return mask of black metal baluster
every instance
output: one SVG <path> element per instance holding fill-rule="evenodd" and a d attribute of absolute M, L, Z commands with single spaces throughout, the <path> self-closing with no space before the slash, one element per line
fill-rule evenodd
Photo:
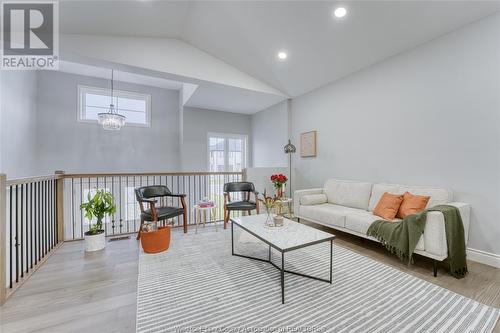
<path fill-rule="evenodd" d="M 49 194 L 49 181 L 45 181 L 45 254 L 48 254 L 49 250 L 50 240 L 50 225 L 49 221 L 50 217 L 50 213 Z"/>
<path fill-rule="evenodd" d="M 191 177 L 192 176 L 188 175 L 188 201 L 187 199 L 188 205 L 189 207 L 193 207 L 192 206 L 191 202 L 193 198 L 192 199 L 191 192 Z M 191 209 L 188 209 L 187 215 L 188 215 L 187 219 L 189 224 L 191 220 Z M 183 193 L 185 193 L 184 191 Z"/>
<path fill-rule="evenodd" d="M 30 183 L 30 266 L 31 270 L 33 268 L 34 258 L 34 246 L 33 242 L 34 226 L 34 216 L 33 211 L 34 205 L 33 184 L 34 183 Z"/>
<path fill-rule="evenodd" d="M 178 180 L 178 188 L 176 192 L 177 193 L 183 193 L 183 191 L 181 189 L 181 176 L 179 175 L 177 176 Z M 173 198 L 171 198 L 172 202 L 172 205 L 177 205 L 179 201 L 177 197 L 177 199 Z M 177 216 L 177 224 L 179 227 L 180 223 L 180 216 Z M 174 200 L 177 201 L 177 204 L 174 204 L 173 202 Z M 182 178 L 183 180 L 183 175 Z"/>
<path fill-rule="evenodd" d="M 52 189 L 53 195 L 52 193 L 53 206 L 52 204 L 53 212 L 53 246 L 54 248 L 56 244 L 57 246 L 57 184 L 56 180 L 53 180 Z"/>
<path fill-rule="evenodd" d="M 46 232 L 46 181 L 42 181 L 42 195 L 43 199 L 42 208 L 43 213 L 42 214 L 42 231 L 43 229 L 42 236 L 42 257 L 44 257 L 46 253 L 46 237 L 47 239 Z"/>
<path fill-rule="evenodd" d="M 41 231 L 40 242 L 42 248 L 40 252 L 42 256 L 42 258 L 45 257 L 45 181 L 40 182 L 41 188 L 41 201 L 40 208 L 41 206 L 40 223 L 41 224 L 40 231 Z"/>
<path fill-rule="evenodd" d="M 107 222 L 106 215 L 103 219 L 104 229 L 104 233 L 106 237 L 108 235 L 107 230 L 108 229 L 107 226 Z M 107 191 L 107 177 L 104 177 L 104 191 L 108 192 Z"/>
<path fill-rule="evenodd" d="M 52 180 L 52 247 L 55 247 L 57 244 L 57 182 L 56 180 Z"/>
<path fill-rule="evenodd" d="M 41 199 L 42 197 L 41 206 L 41 211 L 42 209 L 41 218 L 41 249 L 42 259 L 45 255 L 45 207 L 46 209 L 45 202 L 45 181 L 41 181 Z"/>
<path fill-rule="evenodd" d="M 206 190 L 206 175 L 200 175 L 200 187 L 202 195 L 202 197 L 207 197 Z"/>
<path fill-rule="evenodd" d="M 48 241 L 48 246 L 49 252 L 52 248 L 53 242 L 53 212 L 52 207 L 53 203 L 52 196 L 53 195 L 52 190 L 52 180 L 48 180 L 48 194 L 49 192 L 48 199 L 48 208 L 49 212 L 48 225 L 49 234 Z"/>
<path fill-rule="evenodd" d="M 49 253 L 52 247 L 52 198 L 51 187 L 52 181 L 48 179 L 47 186 L 48 196 L 47 201 L 48 207 L 47 205 L 48 213 L 48 217 L 47 221 L 48 229 L 48 251 Z"/>
<path fill-rule="evenodd" d="M 47 253 L 51 251 L 52 245 L 52 210 L 51 189 L 51 180 L 48 180 L 47 183 Z"/>
<path fill-rule="evenodd" d="M 221 181 L 221 174 L 218 174 L 217 177 L 218 186 L 217 187 L 217 193 L 216 193 L 218 201 L 218 206 L 220 207 L 222 203 L 221 204 L 220 192 L 221 194 L 221 189 L 223 185 Z"/>
<path fill-rule="evenodd" d="M 23 228 L 24 220 L 24 184 L 21 184 L 21 191 L 20 195 L 21 199 L 20 208 L 20 262 L 20 271 L 21 277 L 24 277 L 24 248 L 23 250 L 24 244 L 24 226 Z"/>
<path fill-rule="evenodd" d="M 75 238 L 76 220 L 75 216 L 75 212 L 74 205 L 75 207 L 74 200 L 75 200 L 74 195 L 74 178 L 71 178 L 71 210 L 72 228 L 72 237 L 73 241 Z"/>
<path fill-rule="evenodd" d="M 134 226 L 134 231 L 137 231 L 136 221 L 137 217 L 137 208 L 134 204 L 134 220 L 133 218 Z M 136 187 L 136 176 L 133 176 L 134 192 Z"/>
<path fill-rule="evenodd" d="M 10 249 L 9 272 L 9 288 L 13 288 L 13 280 L 12 276 L 13 272 L 13 222 L 13 186 L 10 186 L 9 189 L 10 196 L 9 197 L 9 245 Z"/>
<path fill-rule="evenodd" d="M 111 226 L 112 224 L 112 233 L 114 236 L 115 232 L 115 223 L 116 217 L 115 212 L 112 217 Z M 111 192 L 114 200 L 115 196 L 114 189 L 114 177 L 110 177 L 112 178 L 111 188 Z"/>
<path fill-rule="evenodd" d="M 179 193 L 186 193 L 186 177 L 184 174 L 182 177 L 182 191 L 178 192 Z M 180 198 L 177 198 L 177 207 L 181 207 Z M 179 226 L 181 222 L 180 219 L 181 216 L 180 215 L 178 216 L 179 224 Z M 188 213 L 188 222 L 189 220 L 189 211 Z M 189 204 L 189 200 L 188 198 L 188 202 Z M 189 180 L 189 177 L 188 178 Z"/>
<path fill-rule="evenodd" d="M 81 178 L 79 179 L 80 183 L 80 202 L 78 203 L 82 204 L 83 202 L 83 194 L 84 190 L 83 185 L 83 179 Z M 83 217 L 83 210 L 80 209 L 80 221 L 82 222 L 84 218 Z M 74 225 L 75 228 L 76 226 L 76 221 L 73 221 Z M 73 239 L 75 239 L 74 230 L 73 232 Z M 74 196 L 73 192 L 72 194 L 72 198 Z M 82 226 L 83 228 L 83 223 Z M 73 178 L 72 179 L 73 181 Z"/>
<path fill-rule="evenodd" d="M 54 217 L 55 215 L 54 202 L 55 204 L 54 197 L 54 180 L 49 180 L 50 186 L 50 203 L 51 217 L 50 221 L 51 229 L 51 238 L 50 249 L 53 249 L 55 240 L 55 226 L 54 221 L 55 221 Z"/>
<path fill-rule="evenodd" d="M 16 214 L 15 219 L 15 246 L 16 266 L 16 279 L 15 277 L 16 284 L 19 280 L 19 224 L 18 226 L 19 218 L 19 198 L 18 196 L 19 192 L 18 185 L 16 185 L 15 188 L 15 199 L 16 197 L 15 210 Z"/>
<path fill-rule="evenodd" d="M 125 194 L 126 206 L 125 210 L 127 229 L 127 233 L 130 232 L 130 218 L 128 210 L 129 204 L 129 178 L 130 177 L 126 176 L 126 190 Z M 135 209 L 135 206 L 134 207 Z"/>
<path fill-rule="evenodd" d="M 58 221 L 58 199 L 57 201 L 58 195 L 58 191 L 57 180 L 54 180 L 53 187 L 54 185 L 54 209 L 55 213 L 54 218 L 55 241 L 54 246 L 55 246 L 59 243 L 58 224 L 61 221 Z"/>
<path fill-rule="evenodd" d="M 29 183 L 25 183 L 25 200 L 24 198 L 25 205 L 25 232 L 24 237 L 23 246 L 25 249 L 25 258 L 24 258 L 26 265 L 26 273 L 28 273 L 29 269 Z"/>
<path fill-rule="evenodd" d="M 49 217 L 48 221 L 49 227 L 49 250 L 51 250 L 53 246 L 53 199 L 52 180 L 48 180 L 48 188 L 49 196 L 48 200 L 49 204 Z"/>
<path fill-rule="evenodd" d="M 119 233 L 122 234 L 123 223 L 122 214 L 122 210 L 124 206 L 122 200 L 122 178 L 123 177 L 119 176 L 119 229 Z"/>
<path fill-rule="evenodd" d="M 174 191 L 173 187 L 174 189 L 173 175 L 170 175 L 170 185 L 169 189 L 172 191 Z M 168 206 L 169 199 L 167 197 L 166 201 L 167 199 L 167 203 L 166 205 Z M 168 179 L 167 181 L 167 188 L 168 186 Z M 174 193 L 176 193 L 175 191 Z"/>
<path fill-rule="evenodd" d="M 34 222 L 35 230 L 34 236 L 35 242 L 34 255 L 35 253 L 35 265 L 37 264 L 40 258 L 39 257 L 39 237 L 40 229 L 39 225 L 40 209 L 40 197 L 39 182 L 37 182 L 33 185 L 35 185 L 35 190 L 34 194 L 35 202 L 35 214 L 36 214 Z"/>
<path fill-rule="evenodd" d="M 85 237 L 84 236 L 84 221 L 82 218 L 81 223 L 81 238 Z M 88 181 L 88 193 L 91 193 L 91 179 L 89 176 Z M 90 226 L 90 225 L 89 223 L 89 228 Z M 90 221 L 88 222 L 90 223 Z"/>
<path fill-rule="evenodd" d="M 198 175 L 198 190 L 199 197 L 201 200 L 204 196 L 203 197 L 202 184 L 202 175 L 200 175 L 202 174 Z"/>

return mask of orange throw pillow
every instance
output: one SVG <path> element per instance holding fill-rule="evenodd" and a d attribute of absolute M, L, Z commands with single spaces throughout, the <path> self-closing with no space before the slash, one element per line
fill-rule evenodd
<path fill-rule="evenodd" d="M 397 214 L 397 218 L 404 218 L 409 215 L 417 213 L 425 209 L 430 199 L 430 196 L 424 196 L 411 194 L 410 192 L 405 192 L 403 196 L 403 201 L 401 205 Z"/>
<path fill-rule="evenodd" d="M 374 209 L 373 214 L 382 217 L 383 219 L 392 220 L 395 218 L 398 211 L 403 200 L 403 195 L 398 195 L 385 192 L 382 196 Z"/>

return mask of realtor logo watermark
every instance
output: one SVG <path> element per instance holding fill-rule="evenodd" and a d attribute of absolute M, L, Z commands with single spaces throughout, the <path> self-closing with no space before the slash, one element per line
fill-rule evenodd
<path fill-rule="evenodd" d="M 59 41 L 58 22 L 58 1 L 5 1 L 1 3 L 1 16 L 2 20 L 1 29 L 1 38 L 2 44 L 0 68 L 3 70 L 22 70 L 39 69 L 58 70 L 58 64 Z"/>

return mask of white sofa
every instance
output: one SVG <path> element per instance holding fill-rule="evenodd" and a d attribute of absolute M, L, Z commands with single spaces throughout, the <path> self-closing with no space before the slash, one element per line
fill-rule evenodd
<path fill-rule="evenodd" d="M 365 234 L 371 223 L 381 218 L 372 213 L 381 196 L 385 192 L 397 194 L 402 194 L 407 191 L 419 195 L 426 195 L 431 197 L 427 207 L 431 207 L 439 204 L 447 204 L 455 206 L 459 209 L 463 222 L 466 242 L 467 242 L 470 219 L 470 204 L 452 202 L 452 193 L 444 189 L 415 186 L 411 186 L 392 184 L 374 183 L 332 179 L 326 182 L 323 188 L 300 190 L 294 191 L 294 213 L 296 217 L 376 241 L 376 239 Z M 416 247 L 415 253 L 434 259 L 434 273 L 436 276 L 436 263 L 447 258 L 447 246 L 444 225 L 444 218 L 441 212 L 428 212 L 426 226 L 423 234 Z"/>

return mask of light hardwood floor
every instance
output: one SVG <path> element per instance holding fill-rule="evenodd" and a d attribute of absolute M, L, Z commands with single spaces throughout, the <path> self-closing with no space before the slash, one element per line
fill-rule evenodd
<path fill-rule="evenodd" d="M 69 242 L 64 244 L 8 301 L 0 310 L 0 332 L 135 332 L 136 300 L 139 243 L 134 236 L 129 239 L 108 243 L 105 251 L 86 255 L 83 250 L 83 242 Z M 448 275 L 444 267 L 440 267 L 437 279 L 432 276 L 432 262 L 423 257 L 417 256 L 414 265 L 408 267 L 386 251 L 380 244 L 326 228 L 320 227 L 337 235 L 336 244 L 350 249 L 413 275 L 489 305 L 500 308 L 500 270 L 474 262 L 469 262 L 469 275 L 464 279 L 458 280 Z M 198 232 L 213 232 L 213 226 L 207 226 Z M 500 332 L 500 324 L 496 325 L 495 332 Z M 179 228 L 174 232 L 183 232 Z"/>
<path fill-rule="evenodd" d="M 64 243 L 30 279 L 20 289 L 16 291 L 0 310 L 0 332 L 91 332 L 95 333 L 108 332 L 135 332 L 136 298 L 138 267 L 138 243 L 133 235 L 131 239 L 112 242 L 108 242 L 106 250 L 86 255 L 82 241 Z"/>

